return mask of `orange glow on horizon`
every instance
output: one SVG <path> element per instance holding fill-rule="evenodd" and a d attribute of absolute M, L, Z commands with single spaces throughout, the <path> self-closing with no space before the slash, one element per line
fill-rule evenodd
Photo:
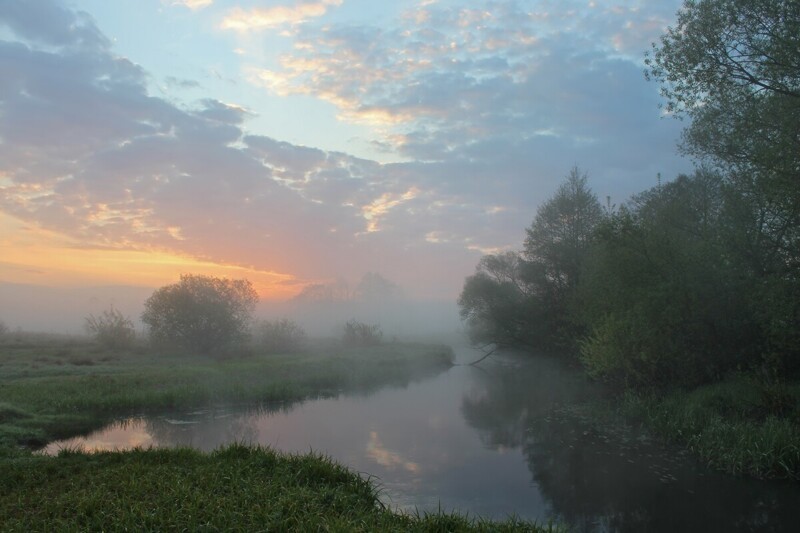
<path fill-rule="evenodd" d="M 294 275 L 198 259 L 183 254 L 162 250 L 106 249 L 88 247 L 57 233 L 30 226 L 0 211 L 0 281 L 58 287 L 72 286 L 125 285 L 134 286 L 157 287 L 176 282 L 181 274 L 193 274 L 250 280 L 262 300 L 281 300 L 290 298 L 302 289 L 303 283 L 296 280 Z"/>

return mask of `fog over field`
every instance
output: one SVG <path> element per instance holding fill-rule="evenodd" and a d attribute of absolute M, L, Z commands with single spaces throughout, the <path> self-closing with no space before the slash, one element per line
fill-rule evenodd
<path fill-rule="evenodd" d="M 252 318 L 272 320 L 288 318 L 303 326 L 310 335 L 317 337 L 339 337 L 346 322 L 351 319 L 380 325 L 386 339 L 390 341 L 395 337 L 407 340 L 412 339 L 450 338 L 463 330 L 455 301 L 411 300 L 398 295 L 394 298 L 379 300 L 355 299 L 306 302 L 300 300 L 278 301 L 261 301 L 256 308 Z M 45 287 L 34 285 L 3 283 L 0 287 L 0 300 L 4 305 L 3 313 L 0 317 L 9 329 L 73 335 L 85 335 L 85 318 L 91 314 L 97 315 L 112 307 L 132 319 L 138 335 L 146 335 L 145 327 L 139 318 L 143 310 L 143 303 L 154 291 L 146 287 L 114 286 L 79 288 Z"/>

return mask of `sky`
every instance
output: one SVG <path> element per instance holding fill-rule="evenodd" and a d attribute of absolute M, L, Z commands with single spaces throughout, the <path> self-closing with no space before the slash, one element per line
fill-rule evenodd
<path fill-rule="evenodd" d="M 549 198 L 574 165 L 589 174 L 589 185 L 603 202 L 623 203 L 629 196 L 692 168 L 675 150 L 684 123 L 663 115 L 657 85 L 644 79 L 644 54 L 674 20 L 681 1 L 625 1 L 267 0 L 0 0 L 0 283 L 53 287 L 127 286 L 156 287 L 176 281 L 182 272 L 250 279 L 264 300 L 287 300 L 310 284 L 344 279 L 355 283 L 365 272 L 377 272 L 402 287 L 405 295 L 419 300 L 454 301 L 482 254 L 519 249 L 538 206 Z"/>

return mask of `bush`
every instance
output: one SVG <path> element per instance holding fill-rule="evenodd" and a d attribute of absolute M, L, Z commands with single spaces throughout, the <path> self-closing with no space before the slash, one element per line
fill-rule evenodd
<path fill-rule="evenodd" d="M 246 339 L 251 318 L 258 296 L 249 281 L 222 279 L 210 276 L 182 275 L 179 282 L 159 289 L 145 302 L 145 310 L 142 315 L 142 321 L 149 326 L 151 339 L 157 343 L 177 346 L 203 353 L 229 348 L 241 343 Z"/>
<path fill-rule="evenodd" d="M 255 344 L 266 353 L 276 353 L 297 352 L 305 347 L 307 340 L 307 336 L 305 330 L 298 324 L 288 319 L 284 318 L 283 319 L 272 321 L 262 321 L 255 326 L 254 330 Z"/>
<path fill-rule="evenodd" d="M 97 342 L 104 347 L 113 349 L 130 347 L 133 343 L 135 338 L 135 332 L 132 321 L 112 306 L 109 310 L 103 311 L 102 315 L 96 316 L 91 314 L 85 318 L 85 328 L 88 334 Z"/>
<path fill-rule="evenodd" d="M 383 336 L 383 333 L 379 325 L 370 325 L 353 320 L 347 322 L 344 328 L 344 333 L 343 342 L 349 346 L 372 346 L 380 344 Z"/>

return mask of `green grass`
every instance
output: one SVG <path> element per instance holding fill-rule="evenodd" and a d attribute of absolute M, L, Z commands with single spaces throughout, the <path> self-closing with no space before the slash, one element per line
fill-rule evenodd
<path fill-rule="evenodd" d="M 744 474 L 761 478 L 781 478 L 800 479 L 800 384 L 767 386 L 751 377 L 737 374 L 721 382 L 701 387 L 691 391 L 676 391 L 664 396 L 627 394 L 622 402 L 622 414 L 642 420 L 648 428 L 657 434 L 686 446 L 711 466 L 735 474 Z"/>
<path fill-rule="evenodd" d="M 189 449 L 155 450 L 88 454 L 64 451 L 59 457 L 28 456 L 5 464 L 0 483 L 0 522 L 4 531 L 221 531 L 542 531 L 553 530 L 513 519 L 495 522 L 442 513 L 412 515 L 392 511 L 381 504 L 376 486 L 325 457 L 314 455 L 285 455 L 266 449 L 233 445 L 207 455 Z"/>

